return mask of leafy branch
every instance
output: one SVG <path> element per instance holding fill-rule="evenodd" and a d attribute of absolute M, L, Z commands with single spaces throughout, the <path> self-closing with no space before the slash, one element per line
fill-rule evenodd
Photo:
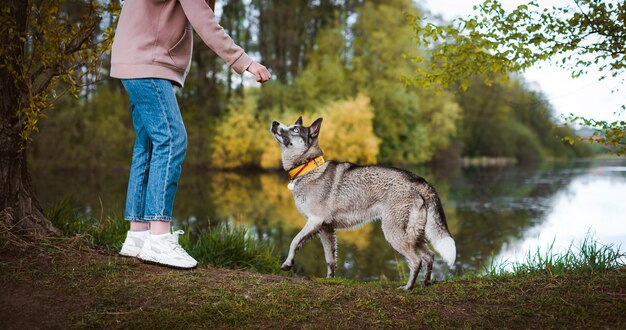
<path fill-rule="evenodd" d="M 484 77 L 484 83 L 488 85 L 508 79 L 510 73 L 521 72 L 542 61 L 550 60 L 570 71 L 573 78 L 587 73 L 588 68 L 595 67 L 603 74 L 601 80 L 608 76 L 621 77 L 626 69 L 626 2 L 622 1 L 576 0 L 575 7 L 555 7 L 540 9 L 538 1 L 533 1 L 506 12 L 498 0 L 487 0 L 474 8 L 479 13 L 468 18 L 460 18 L 449 24 L 434 24 L 422 16 L 407 16 L 415 33 L 417 46 L 430 50 L 430 57 L 416 57 L 410 59 L 420 64 L 411 77 L 403 77 L 406 84 L 430 88 L 434 85 L 446 88 L 457 86 L 462 91 L 466 91 L 472 79 L 477 76 Z M 626 127 L 623 121 L 607 122 L 571 116 L 570 123 L 582 124 L 596 129 L 596 135 L 588 140 L 608 146 L 614 152 L 621 155 L 625 153 Z M 577 140 L 570 138 L 569 142 Z"/>
<path fill-rule="evenodd" d="M 53 106 L 54 101 L 62 95 L 67 94 L 77 96 L 97 80 L 101 61 L 104 55 L 109 50 L 112 43 L 112 27 L 107 27 L 101 32 L 102 15 L 113 15 L 119 11 L 119 6 L 112 4 L 106 6 L 95 0 L 77 2 L 70 6 L 59 0 L 33 1 L 28 4 L 28 14 L 24 26 L 19 27 L 12 11 L 5 7 L 0 13 L 4 47 L 0 48 L 0 67 L 8 72 L 15 87 L 21 96 L 16 105 L 16 123 L 23 146 L 27 145 L 33 132 L 37 131 L 37 124 Z"/>

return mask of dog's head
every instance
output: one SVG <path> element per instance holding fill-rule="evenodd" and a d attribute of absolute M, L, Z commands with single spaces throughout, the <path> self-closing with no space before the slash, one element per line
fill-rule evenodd
<path fill-rule="evenodd" d="M 311 159 L 322 155 L 322 151 L 318 144 L 318 138 L 322 122 L 322 118 L 317 119 L 308 127 L 303 126 L 301 115 L 292 126 L 287 126 L 276 121 L 272 123 L 270 131 L 278 142 L 280 147 L 283 169 L 288 170 L 304 163 Z"/>

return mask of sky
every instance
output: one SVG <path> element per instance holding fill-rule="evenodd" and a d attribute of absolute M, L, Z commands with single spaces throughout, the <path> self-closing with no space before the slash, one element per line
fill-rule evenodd
<path fill-rule="evenodd" d="M 572 113 L 578 116 L 582 116 L 599 120 L 625 120 L 626 113 L 619 114 L 620 106 L 626 103 L 626 83 L 620 81 L 619 77 L 609 77 L 602 81 L 598 81 L 600 74 L 591 68 L 587 75 L 572 79 L 570 72 L 551 63 L 545 62 L 530 68 L 523 74 L 528 82 L 543 91 L 553 106 L 557 115 L 568 115 Z M 466 17 L 474 12 L 472 7 L 482 2 L 482 0 L 415 0 L 423 7 L 430 10 L 435 15 L 439 15 L 445 19 L 450 20 L 461 16 Z M 541 5 L 548 7 L 565 5 L 574 6 L 573 0 L 540 0 Z M 528 1 L 510 0 L 500 0 L 505 9 L 509 10 Z M 618 92 L 611 92 L 621 87 Z"/>

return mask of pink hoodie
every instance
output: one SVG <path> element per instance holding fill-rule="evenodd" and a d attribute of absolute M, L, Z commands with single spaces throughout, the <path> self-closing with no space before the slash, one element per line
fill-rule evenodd
<path fill-rule="evenodd" d="M 126 0 L 123 5 L 118 23 L 112 48 L 110 77 L 123 79 L 142 78 L 161 78 L 171 80 L 182 86 L 189 71 L 192 51 L 192 37 L 194 29 L 206 44 L 235 71 L 241 75 L 253 61 L 242 48 L 235 44 L 218 23 L 212 10 L 204 0 Z"/>

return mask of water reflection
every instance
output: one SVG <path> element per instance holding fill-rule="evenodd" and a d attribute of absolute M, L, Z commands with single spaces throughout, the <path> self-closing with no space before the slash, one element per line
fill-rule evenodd
<path fill-rule="evenodd" d="M 554 253 L 567 250 L 571 245 L 579 246 L 584 238 L 589 234 L 603 244 L 612 244 L 616 246 L 626 246 L 626 202 L 624 198 L 626 194 L 626 167 L 620 166 L 603 166 L 592 168 L 576 177 L 565 187 L 552 197 L 549 202 L 551 207 L 544 217 L 542 221 L 524 231 L 521 238 L 507 242 L 497 256 L 497 260 L 511 262 L 524 261 L 528 252 L 538 250 L 545 251 L 551 245 Z"/>
<path fill-rule="evenodd" d="M 451 232 L 456 241 L 458 254 L 456 273 L 480 269 L 493 254 L 503 258 L 513 258 L 556 237 L 558 243 L 567 246 L 572 239 L 581 239 L 591 227 L 603 243 L 626 243 L 626 204 L 622 201 L 626 193 L 626 161 L 604 161 L 545 164 L 533 167 L 512 166 L 493 168 L 444 168 L 440 169 L 410 168 L 414 172 L 428 179 L 437 189 L 443 201 Z M 259 237 L 275 245 L 277 253 L 286 254 L 290 242 L 305 222 L 296 209 L 284 173 L 185 172 L 182 177 L 174 211 L 176 226 L 188 226 L 192 232 L 214 225 L 219 221 L 228 221 L 247 226 L 256 232 Z M 127 172 L 84 173 L 37 172 L 33 174 L 44 207 L 64 197 L 86 214 L 97 217 L 102 213 L 122 215 L 127 176 Z M 353 231 L 339 231 L 338 276 L 363 280 L 400 280 L 399 270 L 403 270 L 402 257 L 395 253 L 384 238 L 378 222 Z M 325 276 L 326 268 L 320 241 L 314 239 L 304 247 L 296 257 L 297 271 L 308 276 Z M 435 276 L 441 278 L 444 270 L 443 264 L 438 258 L 435 267 Z"/>

